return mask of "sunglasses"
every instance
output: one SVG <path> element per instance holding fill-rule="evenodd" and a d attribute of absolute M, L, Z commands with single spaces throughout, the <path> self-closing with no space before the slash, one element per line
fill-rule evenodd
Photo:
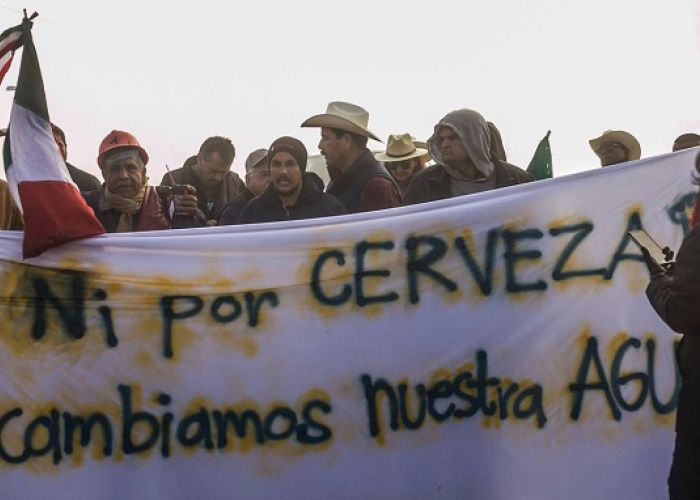
<path fill-rule="evenodd" d="M 398 170 L 404 170 L 408 171 L 414 167 L 414 163 L 411 159 L 407 161 L 395 162 L 390 162 L 386 163 L 386 168 L 391 171 Z"/>

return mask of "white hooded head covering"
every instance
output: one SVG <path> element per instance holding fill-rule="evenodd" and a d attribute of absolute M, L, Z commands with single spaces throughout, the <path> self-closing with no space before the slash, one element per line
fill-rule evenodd
<path fill-rule="evenodd" d="M 455 182 L 482 182 L 490 178 L 495 168 L 491 158 L 490 149 L 490 134 L 487 122 L 481 114 L 475 111 L 467 109 L 461 109 L 450 112 L 436 124 L 433 134 L 427 143 L 430 154 L 437 163 L 444 167 Z M 437 137 L 440 129 L 445 126 L 449 127 L 456 133 L 475 167 L 484 176 L 477 179 L 467 179 L 455 168 L 445 163 L 441 155 Z"/>

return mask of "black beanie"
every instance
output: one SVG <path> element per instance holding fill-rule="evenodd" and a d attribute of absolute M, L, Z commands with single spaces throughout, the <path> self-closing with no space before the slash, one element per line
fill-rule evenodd
<path fill-rule="evenodd" d="M 300 168 L 302 172 L 306 172 L 307 158 L 308 154 L 306 149 L 302 142 L 295 138 L 288 136 L 284 136 L 275 140 L 270 147 L 267 158 L 268 160 L 268 166 L 276 154 L 280 152 L 286 152 L 293 156 Z"/>

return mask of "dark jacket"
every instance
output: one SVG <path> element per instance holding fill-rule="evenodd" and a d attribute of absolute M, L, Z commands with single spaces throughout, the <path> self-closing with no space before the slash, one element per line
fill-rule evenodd
<path fill-rule="evenodd" d="M 240 224 L 268 222 L 290 220 L 297 220 L 346 214 L 346 208 L 333 196 L 322 191 L 312 174 L 304 174 L 301 191 L 295 206 L 285 207 L 275 192 L 271 183 L 261 195 L 253 199 L 244 207 L 239 219 Z"/>
<path fill-rule="evenodd" d="M 437 164 L 416 173 L 413 177 L 404 197 L 404 205 L 428 202 L 452 197 L 450 176 L 441 165 Z M 531 174 L 511 164 L 498 160 L 494 160 L 495 189 L 530 182 L 535 180 Z"/>
<path fill-rule="evenodd" d="M 666 273 L 653 276 L 646 290 L 647 295 L 653 307 L 666 324 L 675 331 L 684 335 L 677 350 L 677 360 L 682 379 L 682 384 L 679 396 L 676 421 L 676 430 L 679 436 L 700 439 L 700 226 L 695 226 L 688 235 L 679 249 L 673 273 Z"/>
<path fill-rule="evenodd" d="M 244 192 L 240 194 L 236 197 L 228 204 L 224 208 L 221 212 L 218 222 L 219 226 L 228 225 L 233 225 L 237 224 L 241 213 L 246 204 L 256 196 L 251 191 L 246 188 Z"/>
<path fill-rule="evenodd" d="M 189 159 L 183 167 L 172 171 L 172 176 L 176 184 L 181 185 L 190 185 L 196 188 L 198 203 L 198 208 L 205 214 L 208 219 L 217 221 L 224 207 L 245 190 L 245 184 L 235 172 L 229 171 L 216 189 L 216 194 L 213 200 L 209 200 L 207 196 L 205 187 L 199 180 L 195 174 Z M 162 186 L 172 186 L 170 175 L 165 174 L 161 182 Z M 205 224 L 201 221 L 197 220 L 192 222 L 192 226 L 198 226 Z"/>
<path fill-rule="evenodd" d="M 149 186 L 140 210 L 132 218 L 134 231 L 140 231 L 170 229 L 170 223 L 165 213 L 162 201 L 153 186 Z M 112 233 L 116 232 L 121 213 L 114 209 L 100 210 L 99 203 L 101 193 L 104 186 L 97 190 L 81 193 L 86 202 L 90 206 L 107 233 Z"/>
<path fill-rule="evenodd" d="M 335 175 L 331 172 L 332 179 L 326 191 L 337 198 L 346 207 L 348 212 L 353 213 L 369 211 L 400 206 L 401 200 L 400 190 L 394 180 L 382 164 L 377 161 L 371 151 L 367 150 L 349 167 L 344 171 Z M 369 193 L 367 187 L 369 180 L 371 189 L 376 192 Z M 377 182 L 378 178 L 385 180 Z"/>
<path fill-rule="evenodd" d="M 65 162 L 67 169 L 72 180 L 81 192 L 93 191 L 100 189 L 101 183 L 97 177 L 74 166 L 67 162 Z"/>

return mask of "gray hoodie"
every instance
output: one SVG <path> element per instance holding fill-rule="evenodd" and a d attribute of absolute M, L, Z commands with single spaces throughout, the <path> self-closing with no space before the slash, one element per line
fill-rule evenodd
<path fill-rule="evenodd" d="M 487 183 L 493 179 L 494 165 L 491 158 L 490 149 L 490 135 L 487 122 L 481 114 L 475 111 L 467 109 L 461 109 L 450 112 L 435 125 L 434 133 L 427 142 L 431 157 L 446 170 L 452 179 L 453 189 L 457 195 L 461 191 L 469 192 L 482 190 L 467 186 L 476 183 Z M 448 126 L 456 133 L 475 167 L 484 176 L 477 179 L 466 179 L 457 169 L 443 162 L 437 138 L 440 128 Z"/>

